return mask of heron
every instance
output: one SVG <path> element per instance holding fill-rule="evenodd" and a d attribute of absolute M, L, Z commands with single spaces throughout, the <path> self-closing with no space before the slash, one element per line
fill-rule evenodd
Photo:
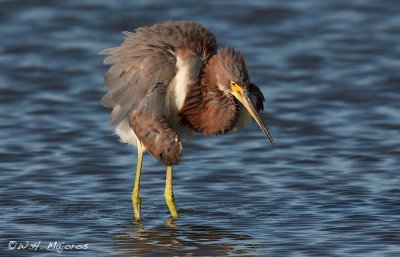
<path fill-rule="evenodd" d="M 141 200 L 139 190 L 143 156 L 144 152 L 148 152 L 166 166 L 165 200 L 173 220 L 179 217 L 175 204 L 172 182 L 173 168 L 181 158 L 183 153 L 182 142 L 186 139 L 190 139 L 194 133 L 200 133 L 206 136 L 219 135 L 239 130 L 253 119 L 273 145 L 273 138 L 259 114 L 264 108 L 264 97 L 258 86 L 250 80 L 244 57 L 241 53 L 231 47 L 225 46 L 218 49 L 215 36 L 207 29 L 198 23 L 189 21 L 167 21 L 146 27 L 139 27 L 133 32 L 123 32 L 124 40 L 119 46 L 102 50 L 98 54 L 105 54 L 104 65 L 110 65 L 103 78 L 108 90 L 101 100 L 104 106 L 112 109 L 110 122 L 121 142 L 133 145 L 137 148 L 137 163 L 132 198 L 135 220 L 141 220 Z"/>

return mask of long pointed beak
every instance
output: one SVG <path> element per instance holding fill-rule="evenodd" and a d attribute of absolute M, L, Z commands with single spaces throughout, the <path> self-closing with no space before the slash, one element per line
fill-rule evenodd
<path fill-rule="evenodd" d="M 262 130 L 263 132 L 272 144 L 274 144 L 273 138 L 272 137 L 267 127 L 255 109 L 250 99 L 247 94 L 243 89 L 243 88 L 238 85 L 235 86 L 237 87 L 233 88 L 232 87 L 233 91 L 232 94 L 240 101 L 252 117 Z"/>

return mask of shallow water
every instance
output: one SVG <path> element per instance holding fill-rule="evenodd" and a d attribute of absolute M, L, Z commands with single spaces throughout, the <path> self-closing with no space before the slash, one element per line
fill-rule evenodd
<path fill-rule="evenodd" d="M 0 150 L 1 256 L 57 256 L 57 248 L 64 256 L 400 256 L 400 110 L 400 46 L 400 2 L 363 0 L 355 1 L 202 1 L 198 3 L 183 1 L 34 1 L 10 0 L 0 2 Z M 263 115 L 276 142 L 275 147 L 269 144 L 255 124 L 251 124 L 239 133 L 209 138 L 198 135 L 191 144 L 186 145 L 183 161 L 174 170 L 174 191 L 181 218 L 174 222 L 168 220 L 169 214 L 163 198 L 164 167 L 149 156 L 145 156 L 141 186 L 143 223 L 133 223 L 130 196 L 136 160 L 135 150 L 118 142 L 107 122 L 109 110 L 101 106 L 100 99 L 106 90 L 102 83 L 102 77 L 106 69 L 97 53 L 101 49 L 115 46 L 121 42 L 121 32 L 168 19 L 191 19 L 204 24 L 215 34 L 221 45 L 229 44 L 245 54 L 252 78 L 261 88 L 267 98 L 266 111 Z M 71 244 L 85 249 L 70 251 Z M 21 249 L 27 242 L 37 246 Z"/>

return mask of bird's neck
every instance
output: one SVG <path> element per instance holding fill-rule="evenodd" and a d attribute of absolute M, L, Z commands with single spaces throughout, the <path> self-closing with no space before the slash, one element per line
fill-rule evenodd
<path fill-rule="evenodd" d="M 191 127 L 196 131 L 204 134 L 205 135 L 217 135 L 230 131 L 235 122 L 237 109 L 237 105 L 231 94 L 225 94 L 217 87 L 217 82 L 215 62 L 213 56 L 204 67 L 197 86 L 193 86 L 187 95 L 182 109 L 180 112 L 182 119 L 182 121 Z"/>

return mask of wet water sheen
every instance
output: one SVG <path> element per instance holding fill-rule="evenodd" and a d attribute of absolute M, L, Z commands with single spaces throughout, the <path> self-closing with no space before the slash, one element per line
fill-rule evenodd
<path fill-rule="evenodd" d="M 400 86 L 400 2 L 395 0 L 281 1 L 115 1 L 45 1 L 5 0 L 0 2 L 0 152 L 1 256 L 400 256 Z M 130 198 L 136 158 L 135 150 L 118 142 L 107 122 L 109 111 L 101 106 L 100 99 L 105 91 L 101 78 L 106 69 L 96 51 L 121 43 L 121 32 L 168 19 L 191 19 L 204 24 L 216 35 L 221 45 L 228 44 L 240 50 L 246 57 L 252 77 L 267 97 L 265 119 L 276 142 L 272 147 L 254 123 L 240 132 L 225 136 L 208 138 L 198 135 L 191 144 L 186 145 L 184 159 L 175 169 L 174 188 L 180 219 L 174 222 L 168 220 L 169 214 L 164 202 L 164 167 L 147 154 L 144 161 L 142 184 L 143 222 L 134 224 Z M 26 242 L 37 245 L 24 249 Z"/>

